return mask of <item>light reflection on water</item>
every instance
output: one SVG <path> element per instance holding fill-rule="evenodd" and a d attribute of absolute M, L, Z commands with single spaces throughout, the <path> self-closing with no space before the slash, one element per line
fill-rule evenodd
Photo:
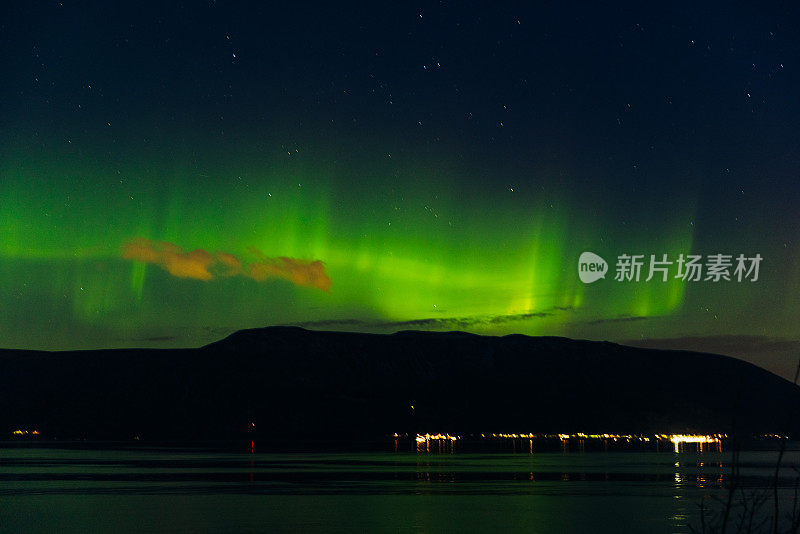
<path fill-rule="evenodd" d="M 696 524 L 701 497 L 724 495 L 731 457 L 729 453 L 622 451 L 607 452 L 463 453 L 366 452 L 362 453 L 243 453 L 181 448 L 0 448 L 0 530 L 7 531 L 235 531 L 466 531 L 528 528 L 538 532 L 686 532 L 688 524 Z M 776 457 L 775 452 L 751 451 L 740 454 L 741 485 L 755 490 L 771 487 Z M 788 451 L 779 490 L 785 502 L 791 499 L 800 452 Z"/>

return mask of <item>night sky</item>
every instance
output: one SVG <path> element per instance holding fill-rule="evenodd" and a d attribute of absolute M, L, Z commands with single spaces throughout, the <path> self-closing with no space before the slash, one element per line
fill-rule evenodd
<path fill-rule="evenodd" d="M 4 3 L 0 15 L 0 339 L 2 347 L 48 349 L 199 346 L 242 328 L 294 323 L 308 328 L 384 332 L 412 329 L 565 336 L 733 354 L 790 377 L 800 354 L 800 69 L 799 17 L 791 3 L 623 4 L 431 3 L 240 3 L 207 0 L 181 3 L 51 2 Z M 644 282 L 650 255 L 762 255 L 758 280 L 687 281 L 670 275 Z M 578 278 L 578 257 L 588 250 L 609 263 L 607 278 L 586 285 Z M 615 264 L 622 253 L 646 255 L 641 281 L 615 281 Z"/>

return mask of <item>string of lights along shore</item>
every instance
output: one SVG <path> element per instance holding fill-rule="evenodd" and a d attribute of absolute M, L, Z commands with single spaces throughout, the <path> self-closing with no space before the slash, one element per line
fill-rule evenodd
<path fill-rule="evenodd" d="M 676 7 L 588 5 L 578 11 L 562 6 L 402 3 L 389 8 L 367 5 L 243 5 L 216 0 L 157 6 L 21 2 L 3 8 L 0 105 L 0 335 L 4 348 L 198 347 L 240 329 L 277 325 L 384 333 L 407 329 L 562 336 L 737 355 L 787 377 L 794 373 L 786 355 L 800 347 L 800 226 L 798 50 L 793 21 L 753 5 Z M 604 261 L 606 270 L 589 284 L 581 278 L 601 272 L 579 267 L 585 251 Z"/>

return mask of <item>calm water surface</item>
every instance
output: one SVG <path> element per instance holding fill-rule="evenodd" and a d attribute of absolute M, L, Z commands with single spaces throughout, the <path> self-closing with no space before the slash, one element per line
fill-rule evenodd
<path fill-rule="evenodd" d="M 11 532 L 490 532 L 517 530 L 545 533 L 647 532 L 652 534 L 690 531 L 688 525 L 699 525 L 699 504 L 703 497 L 725 497 L 732 455 L 724 452 L 573 452 L 420 454 L 413 452 L 322 453 L 257 453 L 178 448 L 36 448 L 7 445 L 0 449 L 0 531 Z M 750 493 L 771 492 L 777 453 L 750 451 L 741 453 L 742 484 Z M 779 490 L 782 506 L 790 507 L 800 454 L 793 449 L 786 454 Z"/>

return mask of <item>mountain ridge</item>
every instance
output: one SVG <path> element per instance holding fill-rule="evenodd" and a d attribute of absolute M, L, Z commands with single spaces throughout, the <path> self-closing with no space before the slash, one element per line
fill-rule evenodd
<path fill-rule="evenodd" d="M 315 438 L 372 439 L 396 432 L 466 433 L 499 432 L 751 432 L 800 434 L 800 428 L 786 412 L 795 413 L 800 404 L 800 387 L 754 365 L 725 355 L 635 348 L 604 342 L 518 335 L 484 336 L 461 332 L 402 331 L 391 334 L 316 331 L 295 327 L 270 327 L 240 331 L 197 349 L 122 349 L 56 352 L 0 350 L 0 429 L 36 428 L 46 437 L 99 439 L 214 439 L 255 434 L 265 438 Z"/>

